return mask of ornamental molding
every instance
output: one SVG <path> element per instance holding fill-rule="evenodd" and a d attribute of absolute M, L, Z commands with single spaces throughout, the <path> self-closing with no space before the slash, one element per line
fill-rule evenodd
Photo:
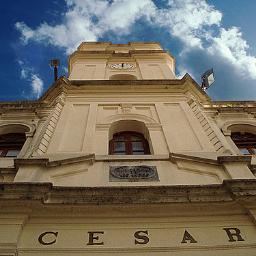
<path fill-rule="evenodd" d="M 250 126 L 254 128 L 255 130 L 255 134 L 256 132 L 256 123 L 255 121 L 245 120 L 231 120 L 233 121 L 228 121 L 224 123 L 221 129 L 223 131 L 224 135 L 230 136 L 231 134 L 232 129 L 230 129 L 232 125 L 233 126 L 237 126 L 241 125 L 246 126 Z M 244 130 L 243 130 L 244 132 L 246 131 Z"/>
<path fill-rule="evenodd" d="M 203 104 L 204 106 L 204 108 L 210 108 L 222 110 L 230 111 L 232 112 L 235 108 L 236 110 L 241 109 L 247 109 L 251 108 L 255 109 L 256 107 L 256 102 L 254 101 L 229 101 L 231 102 L 225 101 L 213 101 L 213 102 L 205 104 Z"/>
<path fill-rule="evenodd" d="M 9 182 L 0 183 L 0 191 L 1 203 L 6 202 L 10 207 L 10 202 L 16 206 L 18 202 L 23 205 L 27 202 L 30 206 L 32 201 L 43 204 L 64 205 L 77 205 L 84 206 L 93 205 L 97 206 L 104 205 L 128 205 L 148 204 L 152 205 L 171 204 L 184 204 L 182 203 L 196 204 L 205 202 L 209 206 L 215 203 L 222 204 L 229 202 L 233 203 L 239 201 L 239 206 L 242 202 L 249 203 L 255 206 L 256 190 L 256 179 L 239 179 L 231 180 L 224 180 L 222 184 L 200 185 L 184 185 L 162 186 L 144 186 L 96 187 L 55 187 L 50 183 L 35 183 Z"/>
<path fill-rule="evenodd" d="M 212 125 L 210 120 L 209 119 L 202 110 L 201 105 L 196 103 L 196 101 L 190 101 L 190 105 L 189 105 L 194 114 L 194 117 L 197 118 L 201 126 L 212 145 L 218 153 L 219 152 L 224 153 L 226 150 L 225 146 L 219 137 L 216 132 L 216 130 Z"/>
<path fill-rule="evenodd" d="M 122 103 L 121 105 L 120 103 L 121 110 L 123 114 L 130 113 L 132 112 L 132 109 L 133 105 L 129 103 L 130 104 L 126 103 Z"/>
<path fill-rule="evenodd" d="M 4 121 L 4 123 L 0 124 L 0 130 L 1 132 L 1 128 L 8 126 L 21 126 L 26 127 L 27 130 L 23 132 L 27 135 L 26 136 L 30 137 L 34 135 L 36 128 L 36 127 L 35 123 L 21 122 L 16 122 Z"/>
<path fill-rule="evenodd" d="M 142 122 L 146 124 L 150 123 L 159 124 L 152 118 L 144 115 L 138 114 L 137 114 L 129 112 L 124 112 L 126 113 L 112 115 L 105 118 L 101 123 L 104 124 L 109 124 L 120 121 L 124 120 L 131 121 L 138 121 Z"/>
<path fill-rule="evenodd" d="M 14 159 L 14 165 L 16 169 L 20 167 L 21 166 L 31 165 L 35 165 L 47 167 L 54 167 L 67 165 L 79 163 L 87 163 L 90 165 L 92 165 L 95 161 L 95 154 L 87 154 L 89 155 L 80 156 L 69 158 L 58 160 L 50 161 L 49 158 L 18 158 Z"/>

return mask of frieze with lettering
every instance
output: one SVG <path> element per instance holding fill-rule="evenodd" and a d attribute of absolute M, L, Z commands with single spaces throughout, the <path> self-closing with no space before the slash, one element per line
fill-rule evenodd
<path fill-rule="evenodd" d="M 109 234 L 108 235 L 109 231 L 103 230 L 84 230 L 83 235 L 76 238 L 80 238 L 82 243 L 84 246 L 101 247 L 105 245 L 105 240 L 109 240 L 116 241 L 118 236 L 118 232 L 116 233 L 117 237 Z M 151 242 L 161 242 L 161 236 L 157 237 L 151 235 L 152 230 L 148 229 L 138 229 L 140 230 L 131 231 L 126 238 L 125 241 L 130 241 L 133 245 L 137 247 L 146 245 L 151 246 Z M 199 235 L 191 229 L 186 228 L 175 233 L 177 239 L 175 239 L 176 243 L 176 246 L 187 246 L 195 244 L 199 245 L 209 241 L 207 237 L 203 235 Z M 219 236 L 223 238 L 223 243 L 228 244 L 242 243 L 246 242 L 245 238 L 248 236 L 237 227 L 225 227 L 223 228 L 219 228 L 216 233 L 216 236 Z M 43 232 L 39 234 L 37 240 L 40 245 L 48 248 L 57 244 L 59 237 L 67 237 L 68 230 L 49 230 Z M 170 233 L 170 244 L 174 243 L 171 239 L 173 233 Z M 153 241 L 157 239 L 160 241 Z M 119 246 L 122 246 L 120 243 Z M 123 245 L 125 248 L 125 244 Z"/>
<path fill-rule="evenodd" d="M 155 181 L 159 181 L 156 166 L 152 166 L 143 165 L 139 166 L 110 166 L 109 177 L 110 181 Z"/>

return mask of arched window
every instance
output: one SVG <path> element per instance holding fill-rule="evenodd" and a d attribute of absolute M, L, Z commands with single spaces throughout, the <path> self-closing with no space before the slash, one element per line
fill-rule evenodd
<path fill-rule="evenodd" d="M 247 155 L 252 154 L 256 154 L 256 135 L 251 133 L 243 132 L 234 132 L 230 134 L 233 141 L 239 149 L 242 154 Z"/>
<path fill-rule="evenodd" d="M 125 132 L 115 133 L 109 143 L 109 151 L 111 155 L 141 155 L 150 154 L 149 146 L 148 142 L 142 134 L 136 132 L 132 132 L 126 131 Z"/>
<path fill-rule="evenodd" d="M 15 157 L 18 155 L 22 148 L 26 140 L 26 138 L 25 133 L 6 133 L 8 134 L 4 134 L 0 135 L 0 157 Z"/>

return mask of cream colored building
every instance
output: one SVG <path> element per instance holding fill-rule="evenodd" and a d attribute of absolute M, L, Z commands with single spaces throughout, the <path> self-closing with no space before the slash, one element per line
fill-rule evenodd
<path fill-rule="evenodd" d="M 141 43 L 115 44 L 107 43 L 82 43 L 69 59 L 69 75 L 58 79 L 39 100 L 22 102 L 0 102 L 0 256 L 38 256 L 127 255 L 188 256 L 214 255 L 256 256 L 256 180 L 254 175 L 255 165 L 254 157 L 256 142 L 256 102 L 214 102 L 188 74 L 179 80 L 175 75 L 175 59 L 157 43 Z"/>

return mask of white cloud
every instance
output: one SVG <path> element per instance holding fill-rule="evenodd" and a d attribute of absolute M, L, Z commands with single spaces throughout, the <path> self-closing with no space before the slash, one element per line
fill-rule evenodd
<path fill-rule="evenodd" d="M 149 0 L 135 1 L 136 0 L 126 1 L 116 1 L 112 4 L 110 4 L 106 1 L 98 0 L 94 1 L 86 0 L 85 1 L 79 0 L 66 0 L 68 8 L 63 21 L 63 24 L 52 26 L 46 23 L 41 23 L 34 31 L 23 22 L 17 22 L 15 26 L 21 33 L 23 42 L 28 43 L 30 39 L 39 42 L 46 42 L 53 45 L 66 48 L 67 53 L 73 52 L 81 41 L 97 41 L 97 38 L 108 30 L 122 29 L 127 32 L 128 32 L 127 26 L 135 21 L 136 17 L 139 17 L 144 11 L 146 6 L 151 4 Z M 93 22 L 93 18 L 99 21 L 97 23 Z"/>
<path fill-rule="evenodd" d="M 250 56 L 247 52 L 249 47 L 246 41 L 242 38 L 242 34 L 237 27 L 234 27 L 229 29 L 221 28 L 220 33 L 218 37 L 213 37 L 211 46 L 208 49 L 209 53 L 215 56 L 215 57 L 219 56 L 223 58 L 229 62 L 235 67 L 237 71 L 246 76 L 249 75 L 251 78 L 256 79 L 256 57 Z"/>
<path fill-rule="evenodd" d="M 160 25 L 168 28 L 171 35 L 176 36 L 186 44 L 186 46 L 195 47 L 202 47 L 202 39 L 206 36 L 206 32 L 209 27 L 215 25 L 219 27 L 222 16 L 222 14 L 212 6 L 208 4 L 203 0 L 169 0 L 169 8 L 161 10 L 160 9 L 158 14 L 155 18 L 157 23 Z"/>
<path fill-rule="evenodd" d="M 66 0 L 68 9 L 64 16 L 62 24 L 51 26 L 45 22 L 41 24 L 34 30 L 30 28 L 23 22 L 17 22 L 15 25 L 17 30 L 21 31 L 21 39 L 25 44 L 32 40 L 38 42 L 46 42 L 52 45 L 65 48 L 68 53 L 74 51 L 81 41 L 97 41 L 97 38 L 101 36 L 106 32 L 110 30 L 116 31 L 120 34 L 125 34 L 129 33 L 129 26 L 132 26 L 137 19 L 143 16 L 150 16 L 154 11 L 154 3 L 150 0 L 139 0 L 141 1 L 133 0 L 117 0 L 110 4 L 108 1 L 98 0 L 93 1 L 89 0 Z"/>
<path fill-rule="evenodd" d="M 61 23 L 56 25 L 50 25 L 45 22 L 41 24 L 35 29 L 30 28 L 23 22 L 17 22 L 16 27 L 21 33 L 21 38 L 24 43 L 29 43 L 30 40 L 47 43 L 59 47 L 63 47 L 67 53 L 74 51 L 77 46 L 83 41 L 96 41 L 100 37 L 104 37 L 105 34 L 112 31 L 119 37 L 130 33 L 132 27 L 136 25 L 136 21 L 141 18 L 157 27 L 165 28 L 169 33 L 171 37 L 175 37 L 183 42 L 183 54 L 194 49 L 201 49 L 214 58 L 215 55 L 233 65 L 235 69 L 240 69 L 243 75 L 256 79 L 256 74 L 255 57 L 248 55 L 248 44 L 237 27 L 229 28 L 224 28 L 221 23 L 222 13 L 204 0 L 169 0 L 167 6 L 163 8 L 154 4 L 153 0 L 115 0 L 111 1 L 97 0 L 65 0 L 67 5 L 67 11 L 64 15 Z"/>
<path fill-rule="evenodd" d="M 27 76 L 27 71 L 24 69 L 22 69 L 21 72 L 21 77 L 22 79 L 26 79 L 28 75 Z"/>
<path fill-rule="evenodd" d="M 34 31 L 27 26 L 24 22 L 17 22 L 15 25 L 16 29 L 20 31 L 22 36 L 21 35 L 21 39 L 22 39 L 24 43 L 27 43 L 29 39 L 33 38 L 34 34 Z"/>
<path fill-rule="evenodd" d="M 61 66 L 62 70 L 67 74 L 68 72 L 68 68 L 64 66 Z"/>
<path fill-rule="evenodd" d="M 159 25 L 168 28 L 171 35 L 177 37 L 184 43 L 184 47 L 180 55 L 185 54 L 195 48 L 201 49 L 214 58 L 220 58 L 232 65 L 237 72 L 252 79 L 256 79 L 256 58 L 248 54 L 249 45 L 243 37 L 238 27 L 226 29 L 221 26 L 222 13 L 203 0 L 169 0 L 169 5 L 168 9 L 160 10 L 161 15 L 158 14 L 155 20 Z M 184 72 L 186 63 L 184 63 L 182 68 Z M 213 35 L 214 33 L 218 35 Z"/>
<path fill-rule="evenodd" d="M 38 99 L 39 97 L 42 93 L 43 89 L 43 82 L 40 77 L 36 74 L 32 74 L 31 79 L 31 83 L 32 91 L 33 95 L 35 95 Z"/>
<path fill-rule="evenodd" d="M 23 79 L 29 82 L 30 83 L 31 91 L 31 96 L 34 97 L 39 98 L 41 95 L 43 91 L 43 82 L 39 75 L 35 73 L 33 68 L 29 67 L 24 61 L 20 60 L 18 60 L 18 64 L 20 65 L 20 75 L 21 79 Z"/>
<path fill-rule="evenodd" d="M 115 0 L 112 5 L 108 5 L 107 9 L 104 12 L 100 19 L 99 24 L 102 33 L 108 30 L 111 30 L 118 33 L 124 34 L 128 34 L 130 31 L 130 26 L 134 25 L 135 21 L 143 17 L 149 19 L 155 15 L 156 8 L 153 2 L 149 0 L 131 0 L 127 1 L 121 0 Z"/>

